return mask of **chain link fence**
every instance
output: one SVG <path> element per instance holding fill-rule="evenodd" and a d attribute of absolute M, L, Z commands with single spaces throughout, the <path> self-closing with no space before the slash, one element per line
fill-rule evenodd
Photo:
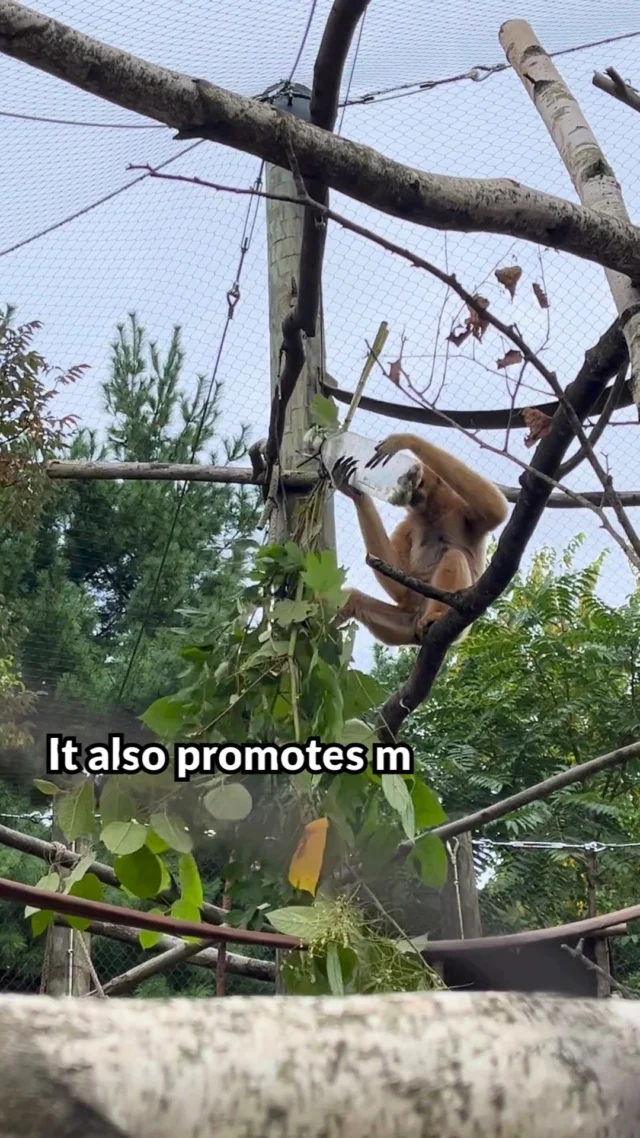
<path fill-rule="evenodd" d="M 42 320 L 38 348 L 49 362 L 62 366 L 90 364 L 82 380 L 62 391 L 56 411 L 78 416 L 79 425 L 101 432 L 106 420 L 101 389 L 116 328 L 134 310 L 150 336 L 166 350 L 174 324 L 182 326 L 187 386 L 194 392 L 198 374 L 211 374 L 228 317 L 227 291 L 237 282 L 241 294 L 226 336 L 218 374 L 224 385 L 220 433 L 231 435 L 244 423 L 252 440 L 266 434 L 269 405 L 269 355 L 264 202 L 248 204 L 246 197 L 152 179 L 129 166 L 149 166 L 245 189 L 256 181 L 261 164 L 251 157 L 212 143 L 179 144 L 168 132 L 5 57 L 0 75 L 0 112 L 5 160 L 0 197 L 1 302 L 16 304 L 19 321 Z M 512 5 L 507 14 L 494 0 L 480 8 L 466 0 L 449 5 L 422 0 L 400 13 L 394 0 L 373 0 L 347 61 L 339 126 L 341 133 L 419 169 L 455 176 L 511 179 L 575 200 L 565 168 L 514 72 L 505 67 L 496 33 L 505 16 L 528 18 L 582 107 L 620 182 L 632 218 L 640 211 L 637 165 L 640 119 L 591 85 L 593 71 L 610 66 L 637 83 L 640 20 L 629 0 L 552 6 L 542 0 Z M 400 357 L 414 387 L 442 409 L 488 409 L 548 401 L 550 393 L 534 372 L 496 366 L 508 346 L 491 327 L 480 343 L 452 344 L 447 337 L 466 315 L 458 299 L 432 278 L 361 238 L 332 225 L 327 244 L 323 286 L 327 367 L 340 386 L 352 391 L 381 320 L 390 326 L 384 365 Z M 178 11 L 165 0 L 118 1 L 52 0 L 47 13 L 102 40 L 154 61 L 252 96 L 288 75 L 308 85 L 331 0 L 294 7 L 279 0 L 258 12 L 251 0 L 219 4 L 213 21 L 202 0 L 187 0 Z M 538 246 L 487 235 L 445 234 L 403 223 L 334 193 L 333 208 L 455 273 L 468 290 L 487 297 L 496 313 L 512 323 L 565 385 L 576 374 L 584 355 L 616 315 L 602 269 Z M 599 590 L 610 603 L 620 603 L 634 586 L 630 567 L 593 514 L 583 510 L 548 510 L 528 550 L 565 547 L 578 532 L 587 536 L 579 554 L 583 563 L 608 552 Z M 504 432 L 483 432 L 477 439 L 440 427 L 427 433 L 496 482 L 516 486 L 522 468 L 498 452 L 505 444 Z M 600 447 L 618 489 L 640 490 L 634 414 L 617 411 Z M 0 960 L 0 990 L 31 991 L 39 987 L 42 945 L 26 940 Z M 353 583 L 362 584 L 364 552 L 351 503 L 339 497 L 335 502 L 339 557 Z M 92 948 L 96 970 L 103 981 L 135 963 L 137 950 L 98 939 Z M 166 981 L 195 995 L 212 995 L 213 980 L 206 970 L 183 965 Z M 358 410 L 353 429 L 377 441 L 399 427 L 394 420 Z M 378 368 L 367 383 L 367 396 L 409 402 Z M 517 264 L 523 272 L 514 300 L 495 279 L 495 269 Z M 574 490 L 598 489 L 590 468 L 584 465 L 567 480 Z M 359 666 L 370 663 L 371 639 L 359 632 L 356 650 Z M 510 453 L 526 463 L 522 431 L 509 438 Z M 532 286 L 542 287 L 550 307 L 541 309 Z M 164 994 L 160 979 L 138 994 Z M 244 240 L 249 241 L 239 282 L 238 269 Z M 367 589 L 381 592 L 367 569 Z M 393 525 L 396 512 L 385 508 L 382 515 Z"/>

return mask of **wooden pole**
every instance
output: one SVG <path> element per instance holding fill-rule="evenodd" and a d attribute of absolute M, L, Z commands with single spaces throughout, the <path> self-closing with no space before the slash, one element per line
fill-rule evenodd
<path fill-rule="evenodd" d="M 600 938 L 594 941 L 594 946 L 595 963 L 601 971 L 596 972 L 597 998 L 607 998 L 611 993 L 611 986 L 605 976 L 611 972 L 610 946 L 607 939 Z M 597 916 L 597 857 L 595 851 L 589 850 L 586 854 L 587 906 L 587 917 Z"/>
<path fill-rule="evenodd" d="M 271 390 L 272 396 L 278 383 L 283 361 L 281 355 L 283 321 L 296 303 L 304 208 L 287 202 L 266 200 L 267 233 Z M 305 363 L 287 408 L 284 431 L 280 454 L 281 470 L 293 471 L 299 468 L 303 457 L 304 437 L 310 425 L 309 406 L 314 395 L 322 392 L 321 384 L 325 369 L 324 328 L 321 302 L 314 338 L 304 338 Z M 291 537 L 295 527 L 295 517 L 303 495 L 291 486 L 279 495 L 278 509 L 272 514 L 270 536 L 275 542 Z M 265 96 L 271 104 L 281 110 L 308 121 L 311 90 L 299 84 L 280 85 Z M 289 171 L 267 163 L 265 176 L 267 193 L 297 198 L 296 182 Z M 336 550 L 333 501 L 330 497 L 325 508 L 322 531 L 318 543 L 323 548 Z M 317 464 L 306 462 L 303 471 L 310 473 L 317 471 Z"/>
<path fill-rule="evenodd" d="M 48 927 L 47 933 L 41 981 L 41 994 L 55 997 L 76 996 L 85 996 L 93 989 L 90 964 L 91 939 L 88 935 L 61 924 L 53 924 Z M 54 822 L 52 829 L 52 841 L 67 845 L 63 834 Z M 74 846 L 73 852 L 81 854 L 86 852 L 89 847 L 87 840 L 78 839 Z M 79 939 L 82 938 L 88 952 L 83 952 Z"/>

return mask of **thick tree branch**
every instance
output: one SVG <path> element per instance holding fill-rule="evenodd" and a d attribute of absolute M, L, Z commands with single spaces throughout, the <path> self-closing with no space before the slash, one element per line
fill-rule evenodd
<path fill-rule="evenodd" d="M 214 1133 L 219 1138 L 323 1137 L 329 1124 L 333 1138 L 496 1138 L 576 1138 L 634 1138 L 640 1127 L 640 1005 L 631 1001 L 572 1000 L 507 993 L 436 992 L 363 997 L 238 997 L 232 1000 L 61 1000 L 35 996 L 0 997 L 0 1059 L 4 1089 L 0 1101 L 0 1131 L 9 1138 L 55 1138 L 80 1134 L 88 1138 L 191 1138 Z"/>
<path fill-rule="evenodd" d="M 596 72 L 592 78 L 593 85 L 622 102 L 636 111 L 640 111 L 640 92 L 624 81 L 620 75 L 613 67 L 608 67 L 605 74 Z"/>
<path fill-rule="evenodd" d="M 217 467 L 204 464 L 175 464 L 162 462 L 134 463 L 53 460 L 47 464 L 46 473 L 53 480 L 115 480 L 186 481 L 246 485 L 258 485 L 264 480 L 256 477 L 251 469 L 240 467 Z M 586 508 L 586 504 L 599 507 L 604 506 L 602 491 L 582 491 L 573 499 L 563 492 L 552 493 L 546 504 L 547 508 L 571 509 Z M 318 477 L 297 471 L 284 473 L 281 478 L 282 484 L 302 491 L 314 489 Z M 627 508 L 640 506 L 640 490 L 619 492 L 620 501 Z M 520 487 L 500 485 L 498 486 L 509 502 L 515 502 L 520 494 Z"/>
<path fill-rule="evenodd" d="M 508 585 L 518 569 L 522 555 L 545 509 L 551 490 L 548 478 L 554 479 L 562 459 L 574 436 L 573 428 L 566 410 L 559 407 L 548 434 L 539 445 L 529 470 L 524 472 L 520 480 L 521 491 L 507 524 L 501 534 L 493 558 L 481 578 L 465 595 L 465 616 L 452 610 L 432 624 L 424 640 L 411 674 L 400 690 L 387 701 L 381 712 L 383 728 L 388 736 L 394 738 L 405 719 L 427 696 L 450 646 L 466 627 L 486 611 Z M 565 397 L 581 421 L 590 413 L 607 380 L 618 371 L 624 361 L 622 350 L 616 355 L 614 344 L 619 343 L 617 330 L 610 329 L 588 353 L 577 377 L 566 389 Z"/>
<path fill-rule="evenodd" d="M 423 173 L 385 157 L 368 147 L 347 140 L 251 99 L 234 94 L 212 84 L 150 63 L 101 42 L 11 0 L 0 0 L 0 51 L 117 105 L 178 129 L 180 137 L 203 137 L 255 155 L 280 167 L 289 168 L 289 147 L 293 146 L 302 176 L 325 184 L 383 212 L 432 228 L 468 232 L 486 231 L 508 235 L 564 251 L 640 279 L 640 233 L 631 225 L 505 179 L 464 179 Z"/>

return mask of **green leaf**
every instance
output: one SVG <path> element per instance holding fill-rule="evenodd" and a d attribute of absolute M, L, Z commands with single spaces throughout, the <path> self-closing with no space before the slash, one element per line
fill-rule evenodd
<path fill-rule="evenodd" d="M 114 822 L 128 822 L 132 819 L 134 811 L 134 804 L 128 788 L 125 783 L 125 779 L 130 776 L 111 776 L 106 781 L 101 791 L 99 803 L 99 812 L 103 828 Z"/>
<path fill-rule="evenodd" d="M 37 881 L 35 888 L 37 889 L 53 893 L 58 891 L 61 879 L 57 872 L 52 871 Z M 24 912 L 24 916 L 28 917 L 40 911 L 37 906 L 26 906 Z"/>
<path fill-rule="evenodd" d="M 347 746 L 351 744 L 362 744 L 369 750 L 373 744 L 377 742 L 378 738 L 376 730 L 362 720 L 353 718 L 346 720 L 340 733 L 339 741 L 343 746 Z"/>
<path fill-rule="evenodd" d="M 127 855 L 135 852 L 145 845 L 148 828 L 132 820 L 127 822 L 116 821 L 110 823 L 103 828 L 100 837 L 105 846 L 112 852 L 119 855 Z"/>
<path fill-rule="evenodd" d="M 435 793 L 420 779 L 416 778 L 411 794 L 415 815 L 415 825 L 418 830 L 426 829 L 440 824 L 446 820 L 446 815 Z"/>
<path fill-rule="evenodd" d="M 140 717 L 141 721 L 156 735 L 160 738 L 173 738 L 179 734 L 187 717 L 187 705 L 169 696 L 155 700 Z"/>
<path fill-rule="evenodd" d="M 136 896 L 142 898 L 150 898 L 156 896 L 161 889 L 162 879 L 162 862 L 144 845 L 133 853 L 115 858 L 114 868 L 116 875 L 123 886 Z"/>
<path fill-rule="evenodd" d="M 96 901 L 102 901 L 103 887 L 98 878 L 92 873 L 86 873 L 80 880 L 76 881 L 68 891 L 70 895 Z M 71 927 L 82 932 L 87 930 L 91 923 L 90 919 L 65 915 L 65 921 Z"/>
<path fill-rule="evenodd" d="M 56 798 L 55 810 L 57 823 L 68 841 L 84 836 L 92 834 L 94 827 L 94 813 L 95 803 L 93 782 L 86 777 L 81 785 L 66 793 L 59 794 Z"/>
<path fill-rule="evenodd" d="M 399 814 L 405 834 L 412 840 L 415 835 L 415 823 L 414 806 L 405 782 L 398 774 L 382 774 L 381 781 L 383 792 L 390 806 Z"/>
<path fill-rule="evenodd" d="M 212 816 L 219 820 L 234 822 L 240 821 L 247 817 L 251 811 L 253 804 L 252 798 L 248 790 L 241 783 L 230 783 L 209 791 L 203 800 L 203 805 Z"/>
<path fill-rule="evenodd" d="M 146 950 L 155 946 L 161 938 L 163 934 L 159 932 L 140 930 L 138 934 L 138 939 L 141 947 Z M 149 914 L 164 915 L 162 910 L 156 907 L 149 909 Z"/>
<path fill-rule="evenodd" d="M 354 669 L 347 672 L 345 678 L 344 703 L 344 714 L 346 719 L 359 718 L 367 711 L 382 704 L 388 695 L 388 691 L 373 677 Z"/>
<path fill-rule="evenodd" d="M 157 835 L 153 830 L 149 830 L 145 840 L 145 845 L 155 854 L 161 854 L 165 852 L 170 848 L 166 841 Z"/>
<path fill-rule="evenodd" d="M 199 911 L 203 902 L 203 889 L 197 865 L 192 855 L 186 854 L 179 858 L 179 879 L 182 898 L 194 906 Z"/>
<path fill-rule="evenodd" d="M 193 840 L 191 834 L 187 831 L 184 819 L 179 815 L 166 810 L 152 815 L 149 821 L 154 832 L 167 843 L 170 848 L 180 853 L 189 853 L 193 846 Z"/>
<path fill-rule="evenodd" d="M 64 893 L 70 893 L 74 885 L 81 880 L 90 868 L 94 860 L 94 855 L 93 850 L 88 850 L 80 859 L 64 879 Z"/>
<path fill-rule="evenodd" d="M 31 932 L 34 938 L 42 934 L 54 920 L 54 913 L 49 910 L 39 910 L 33 912 L 30 917 Z"/>
<path fill-rule="evenodd" d="M 293 623 L 297 623 L 306 620 L 313 609 L 313 605 L 309 602 L 300 600 L 282 600 L 275 604 L 273 611 L 273 619 L 281 625 L 287 626 Z"/>
<path fill-rule="evenodd" d="M 335 995 L 340 996 L 344 995 L 344 984 L 337 943 L 331 941 L 328 946 L 326 962 L 327 975 L 331 992 Z"/>
<path fill-rule="evenodd" d="M 428 834 L 420 838 L 415 844 L 411 853 L 410 858 L 415 864 L 422 880 L 429 888 L 440 889 L 444 885 L 447 874 L 447 857 L 444 845 L 436 835 Z"/>
<path fill-rule="evenodd" d="M 180 898 L 173 903 L 170 910 L 170 914 L 174 919 L 198 923 L 202 920 L 199 908 L 184 898 Z M 187 936 L 180 937 L 187 943 L 197 943 L 200 938 Z"/>
<path fill-rule="evenodd" d="M 60 793 L 60 788 L 53 783 L 47 780 L 37 778 L 33 780 L 33 785 L 42 793 L 46 795 L 55 795 Z"/>
<path fill-rule="evenodd" d="M 278 910 L 274 910 L 266 914 L 268 920 L 276 930 L 287 935 L 298 937 L 302 941 L 311 941 L 329 930 L 334 912 L 333 907 L 322 902 L 309 906 L 293 906 Z"/>
<path fill-rule="evenodd" d="M 329 398 L 318 393 L 316 393 L 310 402 L 309 407 L 309 412 L 310 422 L 314 425 L 322 429 L 329 430 L 338 426 L 338 411 L 333 401 Z"/>
<path fill-rule="evenodd" d="M 346 575 L 344 571 L 337 566 L 335 555 L 332 550 L 323 550 L 318 554 L 311 552 L 305 556 L 305 569 L 302 575 L 302 579 L 315 596 L 326 601 L 334 608 L 339 608 L 342 600 L 342 591 Z"/>

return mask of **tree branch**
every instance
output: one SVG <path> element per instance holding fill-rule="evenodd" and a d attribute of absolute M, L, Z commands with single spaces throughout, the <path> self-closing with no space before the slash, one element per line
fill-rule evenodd
<path fill-rule="evenodd" d="M 451 592 L 443 590 L 424 582 L 393 567 L 377 557 L 367 555 L 365 563 L 376 572 L 401 584 L 410 590 L 430 599 L 438 600 L 464 613 L 466 589 L 459 592 Z"/>
<path fill-rule="evenodd" d="M 605 74 L 596 71 L 592 80 L 594 86 L 617 99 L 636 111 L 640 111 L 640 93 L 629 84 L 625 82 L 613 67 L 608 67 Z"/>
<path fill-rule="evenodd" d="M 608 983 L 611 988 L 619 992 L 623 997 L 636 1000 L 640 998 L 640 992 L 618 982 L 611 974 L 589 958 L 581 951 L 566 944 L 562 944 L 561 948 L 569 954 L 572 958 L 579 960 L 586 969 L 595 973 Z"/>
<path fill-rule="evenodd" d="M 227 970 L 230 972 L 267 982 L 275 982 L 275 962 L 227 952 L 225 957 Z M 93 920 L 86 931 L 93 936 L 101 936 L 128 944 L 134 947 L 140 948 L 138 937 L 139 930 L 116 924 Z M 204 947 L 195 955 L 189 958 L 189 964 L 212 970 L 215 966 L 218 958 L 218 949 L 214 947 Z M 184 944 L 179 938 L 164 934 L 156 942 L 154 949 L 162 952 L 165 957 L 167 952 Z M 105 989 L 113 982 L 109 981 Z"/>
<path fill-rule="evenodd" d="M 520 479 L 521 491 L 507 524 L 501 534 L 492 560 L 476 584 L 466 592 L 465 615 L 451 610 L 430 626 L 411 674 L 400 690 L 385 703 L 381 713 L 384 733 L 393 740 L 404 720 L 427 696 L 450 646 L 467 626 L 484 613 L 508 585 L 517 571 L 523 552 L 535 529 L 548 501 L 551 487 L 545 479 L 554 478 L 564 455 L 574 436 L 573 428 L 565 407 L 559 407 L 548 434 L 539 445 L 529 470 L 525 471 Z M 589 414 L 606 381 L 617 372 L 623 361 L 612 348 L 618 334 L 610 329 L 588 353 L 577 377 L 566 389 L 565 398 L 581 421 Z"/>
<path fill-rule="evenodd" d="M 433 228 L 465 232 L 490 232 L 504 234 L 567 252 L 640 279 L 640 233 L 629 224 L 506 179 L 465 179 L 424 173 L 380 155 L 371 148 L 344 139 L 249 98 L 234 94 L 202 79 L 195 79 L 129 55 L 12 0 L 0 0 L 0 51 L 119 106 L 178 129 L 178 137 L 203 137 L 254 155 L 283 168 L 289 168 L 289 149 L 292 144 L 303 178 L 317 180 L 382 212 Z"/>

